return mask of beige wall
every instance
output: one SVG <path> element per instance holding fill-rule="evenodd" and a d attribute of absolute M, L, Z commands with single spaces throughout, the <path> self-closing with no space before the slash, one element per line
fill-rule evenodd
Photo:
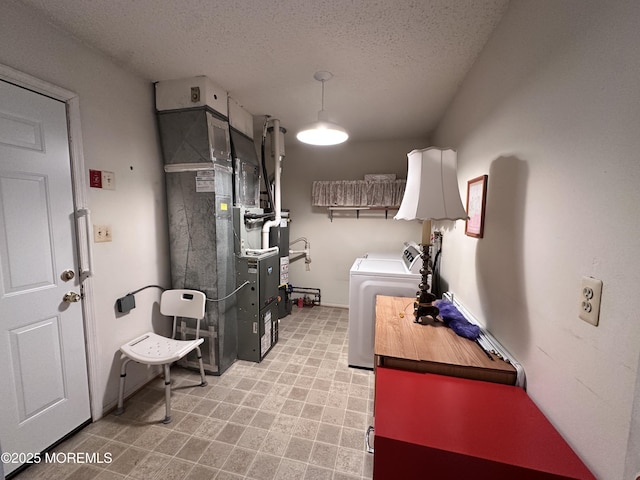
<path fill-rule="evenodd" d="M 19 4 L 8 2 L 3 5 L 3 14 L 0 18 L 0 63 L 4 64 L 79 94 L 86 168 L 113 171 L 116 178 L 116 191 L 91 189 L 89 200 L 94 224 L 111 224 L 114 242 L 94 244 L 95 273 L 94 278 L 96 329 L 99 347 L 99 360 L 96 398 L 102 410 L 112 407 L 116 402 L 119 362 L 118 348 L 122 343 L 162 321 L 155 303 L 160 298 L 158 289 L 150 289 L 136 295 L 136 308 L 126 315 L 117 315 L 114 306 L 116 299 L 133 290 L 149 284 L 169 285 L 168 245 L 162 164 L 155 123 L 152 87 L 150 83 L 126 71 L 47 23 Z M 322 288 L 324 304 L 348 305 L 348 272 L 354 259 L 367 251 L 400 251 L 404 240 L 420 240 L 420 224 L 413 222 L 386 220 L 378 214 L 375 218 L 339 218 L 330 223 L 325 209 L 312 209 L 310 204 L 311 184 L 313 180 L 362 178 L 365 173 L 396 173 L 399 177 L 406 178 L 406 152 L 428 145 L 424 140 L 384 141 L 317 149 L 300 146 L 292 133 L 288 134 L 283 182 L 283 206 L 290 209 L 292 218 L 291 237 L 306 236 L 311 241 L 313 262 L 309 272 L 305 271 L 303 260 L 292 265 L 291 280 L 295 285 Z M 149 374 L 142 368 L 130 371 L 127 384 L 131 389 L 148 379 Z"/>
<path fill-rule="evenodd" d="M 600 480 L 631 479 L 640 468 L 640 415 L 636 386 L 640 348 L 640 323 L 633 305 L 638 268 L 640 182 L 640 114 L 639 99 L 640 57 L 639 2 L 563 1 L 514 1 L 466 80 L 434 136 L 434 141 L 458 147 L 460 186 L 466 189 L 466 180 L 482 174 L 489 174 L 485 237 L 479 240 L 465 236 L 462 229 L 445 234 L 442 271 L 459 300 L 478 315 L 526 368 L 528 392 Z M 602 309 L 598 328 L 577 318 L 581 276 L 593 276 L 603 281 Z"/>
<path fill-rule="evenodd" d="M 640 227 L 637 220 L 640 145 L 638 103 L 640 3 L 628 1 L 605 2 L 572 0 L 531 2 L 514 0 L 505 18 L 472 71 L 436 133 L 432 144 L 458 148 L 460 186 L 464 196 L 467 179 L 489 173 L 489 195 L 484 240 L 466 238 L 461 222 L 445 230 L 442 269 L 451 289 L 525 365 L 530 395 L 600 479 L 626 479 L 640 469 L 640 429 L 639 380 L 640 326 L 633 304 Z M 114 171 L 117 191 L 91 191 L 90 200 L 94 223 L 111 224 L 114 242 L 94 245 L 97 332 L 100 346 L 98 401 L 106 408 L 114 404 L 117 388 L 117 350 L 119 345 L 157 320 L 157 289 L 137 294 L 137 309 L 119 318 L 114 311 L 115 299 L 143 285 L 169 282 L 163 177 L 154 116 L 151 85 L 52 27 L 12 1 L 4 1 L 0 18 L 0 62 L 80 94 L 86 167 Z M 311 208 L 310 196 L 312 180 L 362 178 L 365 173 L 406 173 L 406 152 L 430 145 L 423 139 L 366 142 L 319 149 L 297 145 L 293 132 L 288 134 L 283 181 L 283 206 L 292 210 L 291 239 L 305 235 L 311 242 L 313 263 L 308 273 L 301 260 L 290 267 L 292 284 L 323 289 L 323 304 L 348 305 L 348 271 L 354 259 L 366 251 L 397 251 L 405 240 L 421 238 L 419 224 L 374 218 L 340 218 L 330 222 L 325 210 Z M 604 280 L 600 326 L 593 327 L 576 318 L 580 276 L 591 275 Z M 143 382 L 147 377 L 140 371 L 128 385 Z"/>
<path fill-rule="evenodd" d="M 393 220 L 394 211 L 390 212 L 387 220 L 382 212 L 362 213 L 358 220 L 353 212 L 329 219 L 327 208 L 311 206 L 312 181 L 317 180 L 352 180 L 363 179 L 366 173 L 395 173 L 398 178 L 406 178 L 407 166 L 407 153 L 416 148 L 423 148 L 429 144 L 423 139 L 412 139 L 391 141 L 351 142 L 331 147 L 312 147 L 301 144 L 295 138 L 295 132 L 286 135 L 286 155 L 282 179 L 282 207 L 290 210 L 292 220 L 290 234 L 291 240 L 304 236 L 310 241 L 312 262 L 307 272 L 303 260 L 293 263 L 290 268 L 290 282 L 295 286 L 320 288 L 322 293 L 322 303 L 327 305 L 348 306 L 349 271 L 355 259 L 367 252 L 396 252 L 400 255 L 404 241 L 411 240 L 419 242 L 421 238 L 421 227 L 420 223 Z M 292 246 L 296 249 L 302 248 L 302 244 Z"/>
<path fill-rule="evenodd" d="M 124 316 L 116 316 L 114 305 L 118 297 L 147 284 L 169 285 L 168 245 L 162 164 L 155 124 L 152 85 L 120 68 L 102 56 L 53 27 L 18 4 L 5 0 L 0 17 L 0 63 L 72 91 L 79 95 L 86 168 L 115 172 L 116 191 L 91 189 L 89 199 L 93 223 L 112 225 L 112 243 L 94 244 L 94 280 L 96 331 L 99 347 L 95 399 L 102 408 L 112 407 L 116 401 L 119 370 L 118 348 L 121 344 L 149 329 L 153 318 L 160 322 L 158 308 L 153 305 L 159 298 L 159 290 L 151 289 L 136 295 L 137 308 Z M 147 380 L 149 373 L 143 368 L 131 368 L 128 385 L 132 388 Z"/>

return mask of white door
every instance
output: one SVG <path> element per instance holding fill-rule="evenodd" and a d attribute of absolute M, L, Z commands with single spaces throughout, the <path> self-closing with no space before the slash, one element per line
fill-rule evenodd
<path fill-rule="evenodd" d="M 16 86 L 0 81 L 0 379 L 0 440 L 3 452 L 16 453 L 41 452 L 89 419 L 90 414 L 83 320 L 81 303 L 64 301 L 66 292 L 80 292 L 76 253 L 71 175 L 65 104 L 61 102 Z M 4 463 L 5 475 L 19 467 L 21 463 Z"/>

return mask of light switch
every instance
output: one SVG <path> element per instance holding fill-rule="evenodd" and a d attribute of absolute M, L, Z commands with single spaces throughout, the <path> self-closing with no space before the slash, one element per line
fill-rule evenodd
<path fill-rule="evenodd" d="M 101 180 L 102 188 L 104 189 L 115 190 L 115 176 L 114 172 L 102 171 Z"/>
<path fill-rule="evenodd" d="M 112 233 L 110 225 L 93 225 L 94 235 L 94 243 L 111 242 L 112 240 Z"/>

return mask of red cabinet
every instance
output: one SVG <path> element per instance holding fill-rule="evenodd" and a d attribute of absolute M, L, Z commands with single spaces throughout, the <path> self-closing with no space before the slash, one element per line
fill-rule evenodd
<path fill-rule="evenodd" d="M 374 480 L 473 479 L 509 480 L 548 479 L 596 479 L 522 389 L 511 386 L 426 373 L 418 373 L 379 367 L 376 372 Z"/>

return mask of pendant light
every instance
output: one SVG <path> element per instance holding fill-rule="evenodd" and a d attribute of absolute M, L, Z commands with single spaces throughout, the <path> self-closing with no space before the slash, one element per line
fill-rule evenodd
<path fill-rule="evenodd" d="M 324 83 L 333 77 L 332 73 L 325 71 L 319 71 L 314 74 L 314 79 L 322 83 L 322 108 L 318 113 L 318 121 L 304 127 L 296 136 L 298 140 L 304 143 L 320 146 L 334 145 L 342 143 L 348 139 L 348 134 L 346 130 L 340 126 L 330 121 L 327 113 L 324 109 Z"/>

